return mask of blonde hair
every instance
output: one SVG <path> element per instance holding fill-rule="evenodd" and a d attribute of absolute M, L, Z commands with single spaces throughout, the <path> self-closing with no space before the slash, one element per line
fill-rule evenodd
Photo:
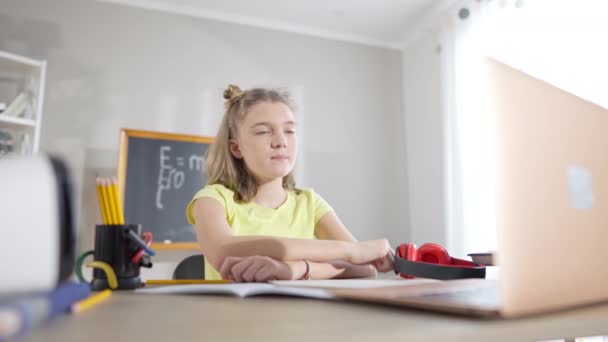
<path fill-rule="evenodd" d="M 223 94 L 225 100 L 225 112 L 217 134 L 213 143 L 210 147 L 207 159 L 208 184 L 221 184 L 233 191 L 237 202 L 248 202 L 256 195 L 258 186 L 253 176 L 245 165 L 244 160 L 236 158 L 230 151 L 229 143 L 230 139 L 236 138 L 238 134 L 238 125 L 253 105 L 263 102 L 283 103 L 293 110 L 293 105 L 287 92 L 274 89 L 255 88 L 243 91 L 238 86 L 230 84 Z M 300 192 L 295 186 L 295 179 L 293 171 L 283 177 L 282 184 L 284 189 Z"/>

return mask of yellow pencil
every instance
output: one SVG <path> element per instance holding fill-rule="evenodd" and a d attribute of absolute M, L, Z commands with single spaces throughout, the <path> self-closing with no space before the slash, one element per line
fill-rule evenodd
<path fill-rule="evenodd" d="M 163 279 L 161 280 L 147 280 L 145 285 L 171 285 L 194 284 L 224 284 L 231 283 L 231 281 L 225 280 L 214 280 L 192 279 L 181 279 L 175 280 Z"/>
<path fill-rule="evenodd" d="M 112 292 L 109 288 L 88 297 L 72 305 L 71 309 L 73 313 L 79 313 L 84 311 L 109 298 Z"/>
<path fill-rule="evenodd" d="M 118 195 L 117 182 L 116 177 L 113 177 L 112 181 L 111 182 L 111 188 L 114 199 L 114 201 L 116 205 L 116 211 L 118 219 L 118 224 L 124 224 L 124 216 L 122 204 Z"/>
<path fill-rule="evenodd" d="M 105 179 L 103 181 L 104 186 L 103 186 L 105 193 L 109 209 L 109 215 L 111 219 L 109 224 L 118 224 L 118 219 L 116 215 L 116 211 L 114 202 L 113 201 L 113 197 L 111 192 L 111 188 L 109 180 Z"/>
<path fill-rule="evenodd" d="M 102 178 L 100 178 L 100 185 L 102 196 L 103 206 L 105 210 L 105 214 L 107 221 L 103 223 L 107 225 L 113 224 L 113 219 L 111 213 L 110 203 L 109 203 L 107 190 L 105 184 L 105 180 Z"/>
<path fill-rule="evenodd" d="M 108 219 L 104 207 L 104 203 L 101 185 L 101 181 L 99 177 L 96 177 L 96 189 L 98 198 L 99 206 L 103 224 L 107 224 L 108 223 Z"/>
<path fill-rule="evenodd" d="M 106 221 L 102 224 L 112 224 L 112 218 L 110 215 L 110 209 L 107 196 L 106 193 L 106 188 L 104 184 L 105 183 L 102 177 L 100 177 L 99 180 L 99 187 L 101 190 L 101 201 L 103 204 L 104 216 L 106 217 Z"/>

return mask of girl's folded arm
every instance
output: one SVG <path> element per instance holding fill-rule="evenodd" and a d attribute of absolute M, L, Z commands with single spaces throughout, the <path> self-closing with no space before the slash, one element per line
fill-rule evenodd
<path fill-rule="evenodd" d="M 234 236 L 226 219 L 225 209 L 217 200 L 210 198 L 199 198 L 193 204 L 193 209 L 197 239 L 203 253 L 212 266 L 219 269 L 227 256 L 243 257 L 256 255 L 267 256 L 282 261 L 307 260 L 322 263 L 335 260 L 353 261 L 357 249 L 356 242 L 352 241 L 324 240 L 316 240 L 258 236 Z"/>
<path fill-rule="evenodd" d="M 329 279 L 352 278 L 376 277 L 377 273 L 375 268 L 371 265 L 356 265 L 343 261 L 330 261 L 323 263 L 309 262 L 310 267 L 309 272 L 310 279 Z M 293 271 L 294 279 L 301 279 L 304 275 L 306 271 L 306 266 L 300 261 L 288 261 L 287 263 Z"/>
<path fill-rule="evenodd" d="M 340 260 L 332 261 L 325 264 L 316 265 L 315 272 L 312 272 L 312 277 L 317 279 L 346 278 L 377 277 L 377 270 L 371 265 L 355 265 L 346 261 Z M 341 221 L 335 212 L 329 211 L 321 217 L 315 226 L 315 236 L 321 240 L 333 240 L 344 241 L 354 243 L 357 241 L 355 238 Z"/>

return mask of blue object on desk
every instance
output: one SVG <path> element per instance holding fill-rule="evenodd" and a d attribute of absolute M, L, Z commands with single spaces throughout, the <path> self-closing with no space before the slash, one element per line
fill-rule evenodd
<path fill-rule="evenodd" d="M 132 241 L 138 245 L 143 249 L 150 255 L 153 256 L 155 255 L 155 251 L 148 247 L 145 241 L 142 240 L 134 231 L 130 230 L 129 229 L 128 234 Z"/>
<path fill-rule="evenodd" d="M 72 305 L 76 302 L 89 296 L 91 292 L 89 284 L 83 283 L 79 283 L 68 282 L 60 285 L 53 290 L 47 293 L 35 293 L 27 295 L 23 294 L 12 298 L 5 298 L 0 301 L 0 341 L 5 341 L 24 334 L 28 331 L 46 321 L 52 319 L 61 314 L 69 312 Z"/>

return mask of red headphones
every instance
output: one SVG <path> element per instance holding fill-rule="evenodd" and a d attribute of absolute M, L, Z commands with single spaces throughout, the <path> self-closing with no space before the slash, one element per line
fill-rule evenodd
<path fill-rule="evenodd" d="M 485 278 L 485 267 L 466 260 L 451 257 L 443 246 L 433 243 L 427 243 L 417 248 L 415 244 L 411 243 L 403 243 L 397 247 L 395 255 L 394 269 L 395 273 L 406 279 L 411 279 L 415 277 L 438 279 L 442 280 L 468 278 Z"/>

